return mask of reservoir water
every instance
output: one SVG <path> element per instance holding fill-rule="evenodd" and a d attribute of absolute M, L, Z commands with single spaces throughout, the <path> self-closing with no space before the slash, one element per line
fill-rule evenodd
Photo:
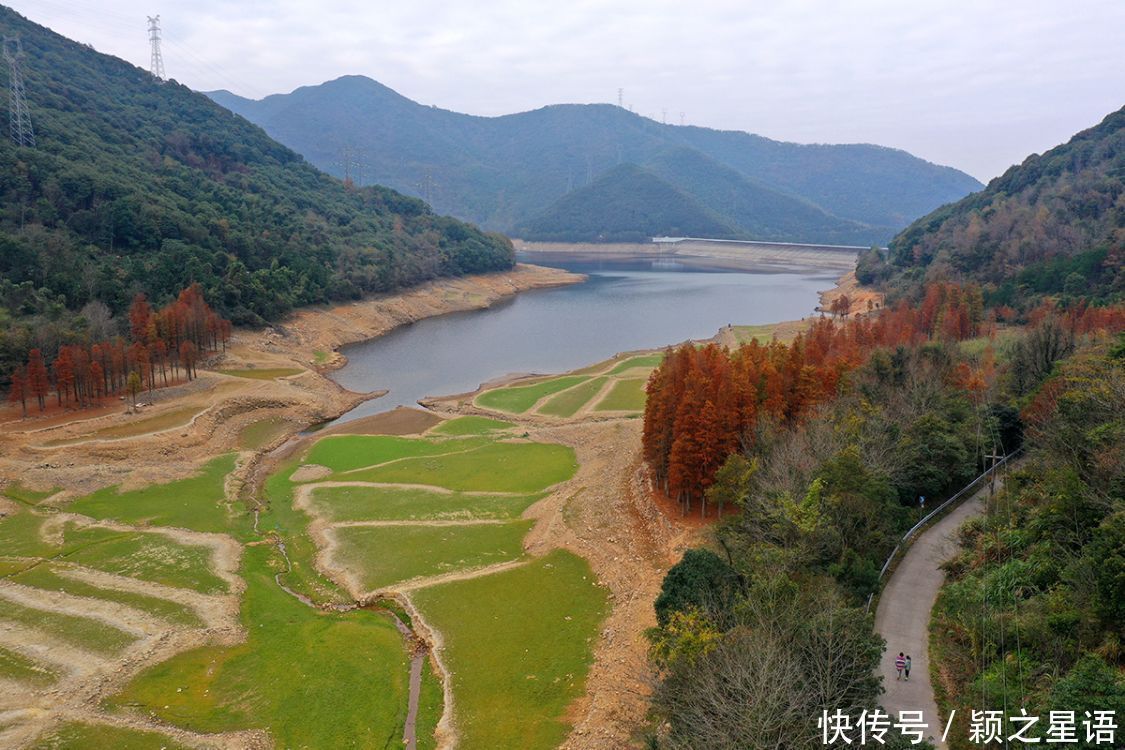
<path fill-rule="evenodd" d="M 388 395 L 366 402 L 340 418 L 348 420 L 385 411 L 401 405 L 414 406 L 420 398 L 474 391 L 480 384 L 511 373 L 551 373 L 567 371 L 605 360 L 620 352 L 661 347 L 691 339 L 709 338 L 726 324 L 756 324 L 803 318 L 813 313 L 820 291 L 831 287 L 838 274 L 813 271 L 806 273 L 761 273 L 702 268 L 687 268 L 661 260 L 598 261 L 544 261 L 537 258 L 534 262 L 587 274 L 590 280 L 576 285 L 525 292 L 487 309 L 447 314 L 402 326 L 380 338 L 344 347 L 349 364 L 331 375 L 340 385 L 358 392 L 388 389 Z"/>

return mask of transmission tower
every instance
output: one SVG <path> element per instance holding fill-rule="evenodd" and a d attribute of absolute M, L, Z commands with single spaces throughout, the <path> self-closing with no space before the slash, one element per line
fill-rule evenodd
<path fill-rule="evenodd" d="M 617 99 L 617 103 L 619 108 L 623 108 L 623 88 L 618 88 L 617 93 L 618 94 Z"/>
<path fill-rule="evenodd" d="M 153 77 L 161 81 L 165 80 L 165 71 L 160 47 L 161 35 L 161 31 L 159 23 L 160 15 L 147 17 L 148 23 L 149 39 L 151 48 L 150 67 L 150 72 Z"/>
<path fill-rule="evenodd" d="M 26 103 L 22 67 L 25 57 L 19 37 L 4 36 L 3 45 L 3 55 L 9 66 L 10 136 L 17 146 L 35 147 L 35 137 Z"/>

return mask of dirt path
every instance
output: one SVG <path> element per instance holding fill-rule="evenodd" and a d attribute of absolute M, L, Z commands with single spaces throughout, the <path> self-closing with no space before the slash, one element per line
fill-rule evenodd
<path fill-rule="evenodd" d="M 940 566 L 954 555 L 957 549 L 957 531 L 966 520 L 983 511 L 988 491 L 986 487 L 961 504 L 916 538 L 884 588 L 876 611 L 875 630 L 888 642 L 881 666 L 886 692 L 883 698 L 883 706 L 896 720 L 900 711 L 923 711 L 923 719 L 929 726 L 928 732 L 937 748 L 942 749 L 947 746 L 940 741 L 943 731 L 930 679 L 929 648 L 929 627 L 932 610 L 945 577 Z M 913 657 L 910 681 L 896 679 L 893 661 L 900 651 Z"/>

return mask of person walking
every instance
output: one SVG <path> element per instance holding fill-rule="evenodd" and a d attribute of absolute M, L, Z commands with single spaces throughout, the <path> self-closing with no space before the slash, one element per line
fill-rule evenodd
<path fill-rule="evenodd" d="M 897 673 L 896 680 L 901 680 L 903 677 L 903 673 L 906 668 L 907 662 L 903 652 L 900 652 L 895 661 L 895 666 Z"/>
<path fill-rule="evenodd" d="M 905 680 L 909 682 L 910 673 L 912 664 L 911 655 L 906 655 L 904 664 L 904 668 Z"/>

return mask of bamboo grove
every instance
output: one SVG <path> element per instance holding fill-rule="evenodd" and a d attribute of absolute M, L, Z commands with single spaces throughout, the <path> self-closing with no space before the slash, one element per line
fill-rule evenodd
<path fill-rule="evenodd" d="M 40 348 L 32 348 L 28 353 L 27 362 L 16 369 L 12 376 L 8 401 L 19 406 L 26 417 L 29 404 L 45 412 L 53 392 L 57 407 L 83 408 L 98 404 L 104 398 L 127 394 L 135 401 L 140 390 L 150 391 L 195 377 L 198 360 L 207 353 L 226 346 L 232 331 L 231 323 L 209 307 L 198 283 L 183 289 L 175 301 L 159 309 L 153 309 L 143 293 L 136 296 L 128 311 L 129 335 L 91 343 L 61 345 L 50 364 Z"/>
<path fill-rule="evenodd" d="M 937 282 L 927 287 L 919 306 L 901 302 L 897 307 L 843 321 L 820 318 L 790 343 L 752 341 L 731 352 L 712 343 L 701 347 L 686 344 L 670 352 L 648 383 L 644 417 L 643 452 L 655 480 L 668 497 L 678 500 L 686 514 L 703 498 L 719 469 L 730 455 L 752 448 L 758 426 L 765 421 L 793 427 L 816 407 L 835 396 L 846 374 L 863 363 L 875 348 L 914 346 L 930 340 L 961 341 L 993 332 L 996 325 L 993 314 L 984 312 L 980 287 Z M 1097 328 L 1119 330 L 1125 323 L 1124 308 L 1090 308 L 1080 305 L 1063 312 L 1064 324 L 1077 334 Z M 959 386 L 969 389 L 979 386 L 984 376 L 963 365 L 955 371 Z M 1031 314 L 1032 324 L 1053 311 L 1049 303 Z"/>

